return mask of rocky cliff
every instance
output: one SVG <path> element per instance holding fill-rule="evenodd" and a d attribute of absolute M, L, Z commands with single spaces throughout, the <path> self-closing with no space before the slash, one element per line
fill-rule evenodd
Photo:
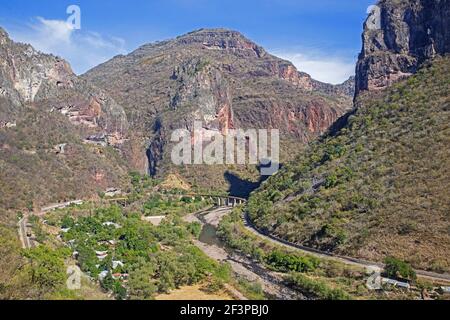
<path fill-rule="evenodd" d="M 38 107 L 49 112 L 59 112 L 68 117 L 73 124 L 88 127 L 100 132 L 116 136 L 124 136 L 128 126 L 125 113 L 121 106 L 99 89 L 79 78 L 73 73 L 69 64 L 61 58 L 41 53 L 37 51 L 30 45 L 13 42 L 4 30 L 0 28 L 0 98 L 10 102 L 9 111 L 14 113 L 14 109 L 27 105 Z M 0 117 L 6 118 L 5 109 L 2 116 L 0 112 Z M 12 119 L 2 119 L 11 121 Z"/>
<path fill-rule="evenodd" d="M 298 71 L 292 63 L 273 56 L 238 32 L 221 29 L 195 31 L 175 39 L 143 46 L 126 56 L 119 56 L 85 74 L 84 78 L 98 85 L 112 95 L 116 101 L 125 107 L 131 126 L 142 145 L 140 153 L 144 156 L 146 147 L 150 173 L 155 174 L 161 171 L 163 165 L 171 161 L 164 156 L 169 146 L 168 139 L 172 130 L 183 128 L 192 130 L 193 120 L 202 121 L 205 134 L 209 131 L 227 134 L 228 129 L 239 128 L 276 128 L 280 129 L 284 138 L 294 140 L 296 144 L 301 145 L 327 130 L 331 124 L 352 106 L 351 99 L 353 92 L 339 87 L 320 83 L 312 79 L 309 75 Z"/>
<path fill-rule="evenodd" d="M 286 240 L 325 251 L 382 262 L 387 256 L 392 256 L 409 262 L 418 268 L 441 272 L 450 272 L 450 261 L 448 253 L 450 249 L 449 190 L 450 137 L 448 133 L 449 107 L 448 85 L 450 68 L 450 57 L 436 59 L 407 80 L 402 80 L 377 94 L 361 95 L 361 104 L 349 118 L 345 126 L 336 135 L 326 135 L 317 142 L 309 145 L 296 160 L 286 165 L 276 176 L 272 177 L 249 198 L 249 211 L 253 222 L 261 229 Z"/>
<path fill-rule="evenodd" d="M 126 164 L 120 157 L 121 149 L 127 150 L 126 141 L 128 126 L 125 113 L 122 107 L 103 91 L 76 76 L 67 62 L 60 58 L 38 52 L 32 46 L 13 42 L 4 30 L 0 29 L 0 208 L 22 209 L 26 206 L 31 207 L 67 199 L 75 199 L 91 197 L 111 186 L 120 185 L 128 170 Z"/>
<path fill-rule="evenodd" d="M 382 262 L 386 257 L 392 256 L 411 263 L 414 267 L 440 272 L 450 272 L 449 251 L 450 247 L 449 224 L 449 180 L 450 137 L 448 133 L 449 113 L 449 92 L 448 88 L 450 67 L 449 46 L 449 1 L 431 0 L 387 0 L 379 2 L 380 28 L 373 28 L 377 25 L 375 16 L 370 16 L 364 27 L 363 49 L 358 62 L 356 78 L 357 108 L 336 125 L 336 130 L 308 146 L 296 160 L 286 165 L 276 176 L 272 177 L 250 197 L 248 206 L 251 218 L 260 229 L 289 241 L 325 251 Z"/>
<path fill-rule="evenodd" d="M 400 79 L 407 77 L 415 73 L 424 61 L 431 59 L 438 55 L 444 55 L 450 51 L 450 19 L 450 0 L 383 0 L 378 3 L 378 7 L 368 19 L 364 27 L 363 40 L 363 48 L 357 65 L 356 80 L 356 94 L 368 90 L 377 90 L 384 89 Z"/>

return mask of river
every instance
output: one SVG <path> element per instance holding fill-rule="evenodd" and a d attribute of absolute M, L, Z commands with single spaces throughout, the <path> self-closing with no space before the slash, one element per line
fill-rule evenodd
<path fill-rule="evenodd" d="M 259 282 L 267 296 L 273 299 L 286 300 L 292 300 L 305 299 L 305 297 L 298 292 L 286 286 L 283 280 L 283 275 L 269 270 L 263 266 L 244 255 L 228 248 L 218 237 L 216 231 L 219 224 L 223 217 L 231 212 L 232 208 L 216 208 L 205 212 L 189 215 L 185 217 L 185 221 L 190 222 L 196 221 L 201 223 L 203 227 L 199 240 L 194 241 L 195 245 L 201 249 L 208 256 L 216 261 L 229 263 L 234 273 L 240 277 L 242 277 L 251 282 Z"/>

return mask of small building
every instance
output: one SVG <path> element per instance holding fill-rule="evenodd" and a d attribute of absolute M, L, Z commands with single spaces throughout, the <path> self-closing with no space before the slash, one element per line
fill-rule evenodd
<path fill-rule="evenodd" d="M 109 247 L 114 246 L 116 245 L 116 241 L 114 240 L 103 240 L 99 242 L 100 245 L 104 245 L 109 246 Z"/>
<path fill-rule="evenodd" d="M 442 294 L 450 294 L 450 287 L 448 286 L 441 286 L 439 289 L 440 292 L 442 292 Z"/>
<path fill-rule="evenodd" d="M 116 229 L 121 228 L 121 226 L 113 222 L 108 221 L 110 222 L 105 222 L 101 225 L 106 226 L 112 226 L 116 228 Z"/>
<path fill-rule="evenodd" d="M 124 280 L 128 279 L 129 275 L 130 274 L 124 273 L 114 273 L 116 274 L 112 274 L 113 279 L 118 280 Z"/>
<path fill-rule="evenodd" d="M 107 257 L 108 253 L 107 251 L 97 251 L 95 252 L 97 257 L 99 260 L 103 260 Z"/>
<path fill-rule="evenodd" d="M 105 270 L 101 272 L 100 273 L 98 277 L 99 280 L 102 281 L 108 276 L 109 272 L 110 271 Z"/>
<path fill-rule="evenodd" d="M 124 267 L 124 263 L 121 261 L 112 261 L 112 265 L 113 269 L 115 269 L 119 267 Z"/>

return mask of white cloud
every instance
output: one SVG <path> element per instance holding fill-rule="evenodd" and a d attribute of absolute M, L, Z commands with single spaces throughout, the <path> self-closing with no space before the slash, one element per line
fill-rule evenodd
<path fill-rule="evenodd" d="M 61 42 L 65 44 L 69 44 L 73 30 L 72 25 L 64 21 L 58 20 L 47 20 L 41 17 L 37 17 L 38 23 L 33 25 L 32 26 L 33 30 L 38 34 L 40 39 L 45 39 L 47 43 L 44 44 L 49 45 L 54 45 L 57 43 Z"/>
<path fill-rule="evenodd" d="M 95 32 L 80 30 L 75 30 L 71 24 L 62 20 L 48 20 L 38 16 L 35 21 L 27 26 L 18 30 L 12 30 L 9 32 L 13 40 L 30 44 L 35 48 L 40 51 L 57 55 L 65 59 L 69 62 L 76 73 L 80 74 L 118 54 L 126 54 L 125 40 L 115 37 L 108 37 Z"/>
<path fill-rule="evenodd" d="M 319 52 L 310 52 L 306 51 L 302 52 L 284 51 L 276 51 L 275 49 L 274 54 L 279 57 L 292 62 L 296 66 L 298 70 L 308 73 L 315 79 L 324 82 L 334 84 L 339 84 L 347 80 L 351 76 L 355 74 L 355 62 L 339 57 L 331 57 Z"/>

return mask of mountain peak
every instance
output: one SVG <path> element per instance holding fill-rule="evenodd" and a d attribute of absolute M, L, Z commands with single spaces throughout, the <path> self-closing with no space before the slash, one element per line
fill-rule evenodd
<path fill-rule="evenodd" d="M 176 43 L 183 45 L 192 45 L 201 46 L 204 48 L 214 50 L 222 50 L 253 51 L 257 57 L 262 57 L 266 55 L 266 51 L 260 46 L 253 42 L 237 31 L 221 28 L 215 28 L 211 29 L 201 29 L 190 32 L 175 39 Z"/>
<path fill-rule="evenodd" d="M 207 36 L 228 37 L 236 37 L 245 38 L 245 36 L 241 33 L 235 30 L 228 29 L 224 28 L 200 28 L 202 29 L 195 30 L 187 33 L 178 37 L 178 38 L 182 38 L 194 36 Z"/>

